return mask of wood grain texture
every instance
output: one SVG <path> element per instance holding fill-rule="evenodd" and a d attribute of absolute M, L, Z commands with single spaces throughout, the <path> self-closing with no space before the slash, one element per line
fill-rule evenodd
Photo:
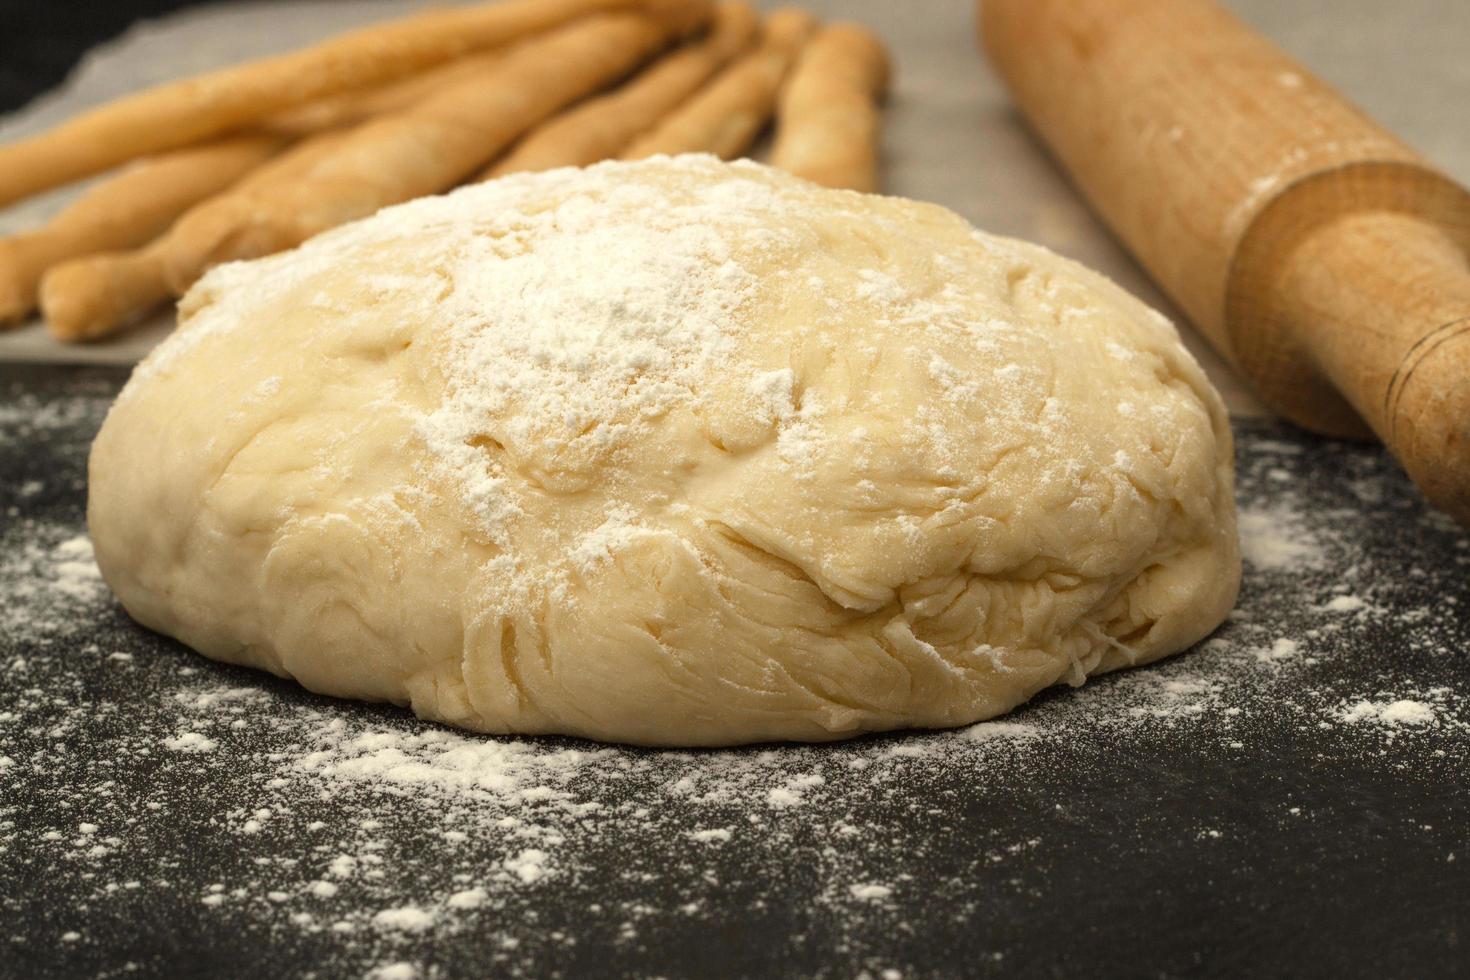
<path fill-rule="evenodd" d="M 1209 0 L 985 0 L 980 9 L 982 44 L 1030 122 L 1101 215 L 1214 345 L 1243 371 L 1273 410 L 1306 427 L 1336 435 L 1378 434 L 1431 500 L 1470 524 L 1470 332 L 1454 325 L 1470 319 L 1470 195 L 1285 54 Z"/>

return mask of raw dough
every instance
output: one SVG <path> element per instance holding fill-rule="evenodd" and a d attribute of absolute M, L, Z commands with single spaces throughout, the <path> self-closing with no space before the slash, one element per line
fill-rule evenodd
<path fill-rule="evenodd" d="M 180 330 L 136 370 L 92 450 L 90 520 L 100 567 L 132 616 L 213 658 L 266 669 L 328 694 L 409 704 L 418 715 L 485 732 L 562 733 L 665 746 L 832 739 L 872 730 L 966 724 L 1005 712 L 1049 685 L 1179 652 L 1209 633 L 1232 607 L 1238 583 L 1230 430 L 1221 402 L 1166 320 L 1097 275 L 1038 247 L 982 234 L 939 206 L 821 188 L 754 164 L 685 157 L 516 176 L 396 207 L 275 257 L 216 268 L 183 300 Z"/>

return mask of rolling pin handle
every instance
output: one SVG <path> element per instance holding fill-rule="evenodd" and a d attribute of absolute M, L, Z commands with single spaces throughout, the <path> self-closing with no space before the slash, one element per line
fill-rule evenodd
<path fill-rule="evenodd" d="M 1470 259 L 1454 228 L 1418 214 L 1386 211 L 1346 213 L 1307 232 L 1280 259 L 1270 292 L 1260 307 L 1272 322 L 1271 330 L 1292 334 L 1303 358 L 1315 366 L 1392 451 L 1431 502 L 1470 526 Z"/>
<path fill-rule="evenodd" d="M 1430 499 L 1470 526 L 1470 331 L 1462 325 L 1470 310 L 1470 195 L 1215 0 L 982 0 L 979 10 L 982 44 L 1028 121 L 1112 229 L 1203 334 L 1249 379 L 1270 408 L 1308 428 L 1331 435 L 1381 436 Z"/>

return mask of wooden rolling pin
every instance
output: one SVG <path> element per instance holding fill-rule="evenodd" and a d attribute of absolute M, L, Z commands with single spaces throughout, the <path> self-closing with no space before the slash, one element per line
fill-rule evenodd
<path fill-rule="evenodd" d="M 1247 376 L 1274 410 L 1303 426 L 1332 435 L 1379 435 L 1431 501 L 1470 526 L 1470 192 L 1454 183 L 1273 45 L 1209 0 L 982 0 L 979 19 L 983 46 L 1029 120 L 1103 217 L 1213 344 Z"/>

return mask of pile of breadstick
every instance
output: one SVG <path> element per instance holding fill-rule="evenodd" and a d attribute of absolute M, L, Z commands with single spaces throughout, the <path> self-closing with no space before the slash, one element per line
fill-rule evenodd
<path fill-rule="evenodd" d="M 42 227 L 0 240 L 0 326 L 24 321 L 38 306 L 55 337 L 72 342 L 108 337 L 184 293 L 210 266 L 289 249 L 315 234 L 405 200 L 516 172 L 664 154 L 707 152 L 729 159 L 745 154 L 774 119 L 771 163 L 824 185 L 870 191 L 878 188 L 879 106 L 888 82 L 889 60 L 881 41 L 856 23 L 821 25 L 807 12 L 788 7 L 763 18 L 741 0 L 509 0 L 430 11 L 349 33 L 302 50 L 159 86 L 109 103 L 36 136 L 0 146 L 0 206 L 72 181 L 107 174 Z"/>

